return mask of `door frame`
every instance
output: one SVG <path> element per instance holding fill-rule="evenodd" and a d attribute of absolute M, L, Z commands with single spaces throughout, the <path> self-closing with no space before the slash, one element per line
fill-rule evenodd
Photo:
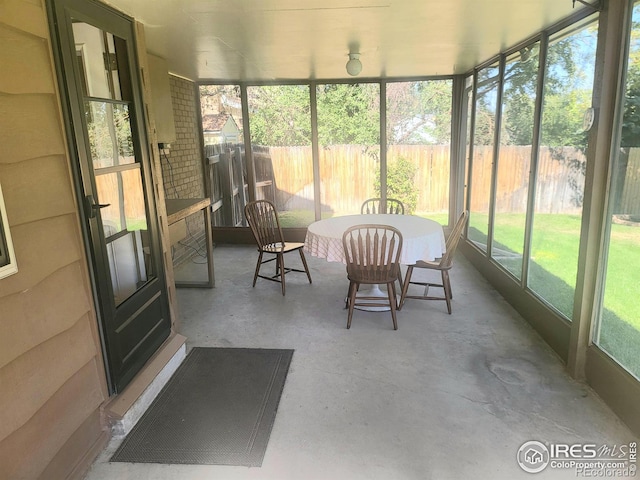
<path fill-rule="evenodd" d="M 72 93 L 78 91 L 79 85 L 75 72 L 65 73 L 63 58 L 71 54 L 59 36 L 64 35 L 69 37 L 68 32 L 61 32 L 65 25 L 57 20 L 56 7 L 57 0 L 46 0 L 56 77 L 71 173 L 85 255 L 97 322 L 108 391 L 110 395 L 119 393 L 134 376 L 142 370 L 148 359 L 135 366 L 135 372 L 127 378 L 124 386 L 120 386 L 110 360 L 104 304 L 99 292 L 110 290 L 104 288 L 104 282 L 96 272 L 99 268 L 108 269 L 94 242 L 95 236 L 91 233 L 90 219 L 84 206 L 87 191 L 85 187 L 86 175 L 93 175 L 87 171 L 80 150 L 86 151 L 84 140 L 78 141 L 78 135 L 87 135 L 84 123 L 77 125 L 73 122 L 74 110 L 83 111 L 82 103 L 78 96 Z M 138 144 L 137 150 L 140 155 L 140 167 L 143 178 L 143 189 L 147 202 L 149 234 L 156 254 L 154 258 L 155 275 L 165 301 L 165 310 L 169 326 L 169 333 L 155 348 L 152 356 L 173 333 L 173 311 L 167 276 L 162 234 L 157 209 L 158 198 L 156 194 L 154 173 L 146 107 L 143 92 L 144 86 L 137 42 L 138 38 L 134 19 L 96 0 L 81 0 L 83 11 L 77 13 L 77 18 L 84 20 L 99 19 L 101 14 L 115 15 L 124 21 L 112 26 L 108 20 L 105 27 L 113 34 L 127 38 L 127 54 L 129 58 L 132 102 L 136 107 L 131 118 L 132 136 Z M 104 18 L 100 23 L 105 28 Z"/>

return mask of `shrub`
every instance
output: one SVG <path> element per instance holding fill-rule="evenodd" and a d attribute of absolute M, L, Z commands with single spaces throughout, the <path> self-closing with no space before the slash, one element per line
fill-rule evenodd
<path fill-rule="evenodd" d="M 416 208 L 418 197 L 418 191 L 415 185 L 415 178 L 417 170 L 417 166 L 413 163 L 404 157 L 399 157 L 394 161 L 388 163 L 387 174 L 387 198 L 394 198 L 400 200 L 404 205 L 406 214 L 413 214 Z M 375 189 L 378 195 L 381 195 L 380 188 L 380 182 L 378 178 L 375 183 Z"/>

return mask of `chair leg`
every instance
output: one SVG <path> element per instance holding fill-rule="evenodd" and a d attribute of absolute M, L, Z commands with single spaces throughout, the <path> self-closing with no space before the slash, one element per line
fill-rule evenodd
<path fill-rule="evenodd" d="M 398 280 L 401 290 L 403 286 L 403 280 L 401 268 L 399 265 L 398 270 Z"/>
<path fill-rule="evenodd" d="M 285 276 L 284 259 L 284 255 L 282 254 L 278 254 L 277 256 L 277 260 L 278 268 L 280 275 L 281 287 L 283 297 L 285 294 Z"/>
<path fill-rule="evenodd" d="M 299 253 L 307 276 L 310 284 L 312 283 L 312 279 L 311 278 L 310 273 L 306 260 L 305 256 L 302 249 L 298 249 Z"/>
<path fill-rule="evenodd" d="M 442 270 L 442 281 L 447 308 L 449 314 L 451 314 L 451 288 L 449 279 L 449 275 L 447 270 Z"/>
<path fill-rule="evenodd" d="M 351 291 L 353 287 L 353 282 L 350 281 L 347 294 L 345 300 L 345 309 L 348 309 L 350 301 Z"/>
<path fill-rule="evenodd" d="M 357 289 L 358 284 L 354 282 L 350 282 L 350 287 L 349 289 L 350 293 L 348 301 L 348 312 L 347 329 L 350 329 L 351 325 Z"/>
<path fill-rule="evenodd" d="M 406 272 L 404 282 L 402 285 L 402 289 L 400 301 L 398 306 L 398 310 L 401 310 L 403 306 L 410 282 L 413 269 L 413 265 L 409 265 Z"/>
<path fill-rule="evenodd" d="M 261 250 L 259 253 L 258 261 L 257 262 L 252 286 L 255 287 L 259 272 L 262 261 L 263 253 Z"/>
<path fill-rule="evenodd" d="M 394 282 L 387 283 L 387 290 L 391 312 L 394 330 L 397 330 L 398 328 L 396 316 L 396 299 Z"/>

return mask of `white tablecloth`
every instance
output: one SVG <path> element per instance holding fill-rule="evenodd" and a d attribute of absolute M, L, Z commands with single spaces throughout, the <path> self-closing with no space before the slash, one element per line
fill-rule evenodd
<path fill-rule="evenodd" d="M 414 264 L 418 260 L 426 260 L 431 261 L 442 256 L 445 251 L 445 239 L 442 227 L 439 223 L 425 218 L 409 215 L 372 214 L 368 215 L 351 215 L 334 217 L 318 221 L 309 225 L 305 240 L 305 251 L 314 256 L 321 258 L 325 258 L 329 261 L 346 263 L 342 243 L 342 236 L 346 229 L 357 224 L 379 224 L 390 225 L 398 229 L 403 235 L 403 244 L 400 261 L 404 265 Z"/>

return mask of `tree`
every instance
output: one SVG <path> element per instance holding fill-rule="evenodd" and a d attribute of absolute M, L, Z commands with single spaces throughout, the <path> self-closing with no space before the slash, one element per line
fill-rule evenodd
<path fill-rule="evenodd" d="M 309 100 L 309 87 L 305 85 L 289 85 L 287 86 L 276 86 L 252 87 L 248 88 L 251 139 L 253 144 L 275 146 L 303 146 L 311 144 L 311 122 Z"/>
<path fill-rule="evenodd" d="M 380 141 L 380 132 L 379 85 L 374 83 L 365 84 L 329 84 L 319 85 L 317 95 L 318 129 L 319 142 L 321 146 L 345 144 L 366 145 L 378 145 Z"/>
<path fill-rule="evenodd" d="M 107 103 L 91 102 L 86 105 L 85 114 L 88 120 L 87 125 L 92 161 L 96 167 L 105 167 L 128 163 L 127 159 L 134 156 L 133 144 L 128 107 L 124 106 L 112 105 Z"/>
<path fill-rule="evenodd" d="M 572 146 L 585 150 L 587 137 L 582 128 L 583 111 L 591 105 L 592 77 L 595 54 L 596 33 L 593 26 L 551 43 L 547 51 L 547 62 L 545 67 L 543 117 L 541 137 L 546 146 Z M 535 43 L 522 49 L 518 54 L 507 59 L 502 82 L 502 124 L 500 143 L 504 145 L 530 145 L 533 141 L 533 123 L 539 67 L 539 44 Z M 476 128 L 474 134 L 474 143 L 481 145 L 490 145 L 494 142 L 497 99 L 500 78 L 497 64 L 479 70 L 476 100 Z"/>
<path fill-rule="evenodd" d="M 622 213 L 622 195 L 625 185 L 631 148 L 640 147 L 640 20 L 640 6 L 634 6 L 628 63 L 626 75 L 626 87 L 621 136 L 620 148 L 613 177 L 613 190 L 614 194 L 613 203 L 613 213 Z"/>
<path fill-rule="evenodd" d="M 387 140 L 389 144 L 449 144 L 451 132 L 452 86 L 451 80 L 428 80 L 415 82 L 396 82 L 387 84 Z"/>

